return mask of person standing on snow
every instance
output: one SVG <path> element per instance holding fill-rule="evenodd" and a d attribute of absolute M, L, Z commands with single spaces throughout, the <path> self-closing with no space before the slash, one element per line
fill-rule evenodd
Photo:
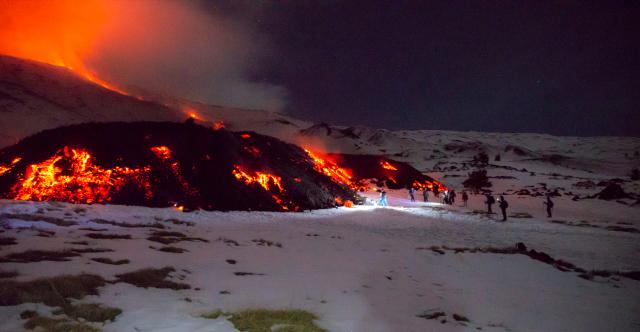
<path fill-rule="evenodd" d="M 415 191 L 413 187 L 411 187 L 409 192 L 410 194 L 410 198 L 411 202 L 415 202 L 415 196 L 414 198 Z"/>
<path fill-rule="evenodd" d="M 388 206 L 387 199 L 387 192 L 383 189 L 382 188 L 380 195 L 381 195 L 380 204 L 382 206 Z"/>
<path fill-rule="evenodd" d="M 552 217 L 552 209 L 554 205 L 554 204 L 551 200 L 551 195 L 549 194 L 547 194 L 546 199 L 547 197 L 547 201 L 542 203 L 547 206 L 548 219 Z"/>
<path fill-rule="evenodd" d="M 462 195 L 463 205 L 461 205 L 467 207 L 468 196 L 466 192 L 467 191 L 462 190 Z"/>
<path fill-rule="evenodd" d="M 487 199 L 487 201 L 485 201 L 485 205 L 486 203 L 488 207 L 488 214 L 492 214 L 492 209 L 491 205 L 495 203 L 495 200 L 493 196 L 489 194 L 485 194 Z"/>
<path fill-rule="evenodd" d="M 439 197 L 439 193 L 438 186 L 434 185 L 433 188 L 434 197 L 438 198 Z"/>
<path fill-rule="evenodd" d="M 423 193 L 424 201 L 424 202 L 428 202 L 428 188 L 425 188 Z"/>
<path fill-rule="evenodd" d="M 454 190 L 451 190 L 450 192 L 450 196 L 449 203 L 450 205 L 456 202 L 455 201 L 456 194 Z"/>
<path fill-rule="evenodd" d="M 506 221 L 507 219 L 506 210 L 508 206 L 508 202 L 505 200 L 503 196 L 500 196 L 498 200 L 499 206 L 501 210 L 503 215 L 503 220 L 501 221 Z"/>

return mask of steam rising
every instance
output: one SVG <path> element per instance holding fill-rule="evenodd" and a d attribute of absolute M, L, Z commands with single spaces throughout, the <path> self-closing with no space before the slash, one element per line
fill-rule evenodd
<path fill-rule="evenodd" d="M 147 90 L 210 104 L 274 111 L 282 110 L 287 102 L 284 88 L 267 83 L 254 82 L 248 79 L 251 70 L 256 70 L 270 52 L 268 42 L 246 24 L 221 17 L 211 12 L 206 12 L 190 2 L 166 1 L 82 1 L 7 1 L 0 4 L 0 53 L 41 61 L 85 71 L 105 81 L 138 86 Z"/>

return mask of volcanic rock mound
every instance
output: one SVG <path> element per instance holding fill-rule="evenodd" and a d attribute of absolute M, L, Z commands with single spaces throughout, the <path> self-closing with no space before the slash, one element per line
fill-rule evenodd
<path fill-rule="evenodd" d="M 290 211 L 325 208 L 335 206 L 337 201 L 350 201 L 358 203 L 361 199 L 348 185 L 323 172 L 303 149 L 274 138 L 250 132 L 237 133 L 222 129 L 216 130 L 191 123 L 155 122 L 137 122 L 133 123 L 113 122 L 74 125 L 41 132 L 0 151 L 0 197 L 27 200 L 56 200 L 77 203 L 101 203 L 164 207 L 173 205 L 184 209 Z"/>

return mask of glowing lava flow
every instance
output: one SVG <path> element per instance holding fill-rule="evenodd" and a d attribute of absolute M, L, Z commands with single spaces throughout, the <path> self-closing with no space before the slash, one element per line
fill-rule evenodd
<path fill-rule="evenodd" d="M 256 172 L 256 176 L 251 176 L 246 173 L 236 166 L 236 168 L 233 172 L 234 176 L 239 180 L 244 179 L 245 183 L 249 184 L 253 182 L 256 182 L 266 189 L 268 192 L 270 189 L 270 183 L 273 182 L 281 191 L 283 190 L 280 183 L 281 178 L 273 175 L 259 172 Z"/>
<path fill-rule="evenodd" d="M 150 169 L 147 167 L 142 169 L 116 168 L 107 170 L 90 164 L 91 155 L 84 150 L 65 147 L 57 152 L 53 157 L 41 163 L 28 166 L 25 178 L 12 188 L 11 195 L 15 200 L 57 200 L 75 203 L 82 203 L 105 202 L 110 200 L 110 190 L 118 191 L 126 183 L 132 182 L 145 189 L 148 198 L 151 194 L 150 187 L 147 179 L 147 175 Z"/>
<path fill-rule="evenodd" d="M 150 149 L 155 153 L 158 158 L 165 160 L 171 158 L 171 152 L 167 147 L 163 146 L 159 147 L 154 147 Z"/>
<path fill-rule="evenodd" d="M 314 168 L 318 171 L 331 177 L 334 182 L 336 182 L 348 185 L 352 190 L 357 191 L 365 191 L 369 187 L 353 181 L 351 177 L 348 173 L 349 171 L 346 169 L 341 168 L 334 164 L 323 159 L 318 157 L 308 150 L 304 149 L 307 153 L 313 160 L 314 164 Z"/>
<path fill-rule="evenodd" d="M 433 183 L 434 184 L 437 185 L 438 188 L 437 188 L 439 192 L 441 192 L 445 190 L 449 190 L 448 188 L 439 183 L 435 181 L 434 180 L 432 185 L 432 183 L 426 181 L 423 183 L 418 182 L 420 181 L 415 181 L 412 186 L 418 190 L 425 190 L 423 189 L 433 190 Z"/>
<path fill-rule="evenodd" d="M 232 173 L 238 180 L 243 181 L 248 185 L 255 182 L 262 186 L 265 190 L 270 191 L 271 182 L 279 188 L 279 192 L 283 192 L 283 189 L 280 184 L 281 178 L 273 175 L 259 172 L 256 172 L 256 176 L 251 176 L 246 173 L 236 166 Z M 284 201 L 275 195 L 272 194 L 272 197 L 283 210 L 289 210 L 289 208 Z"/>
<path fill-rule="evenodd" d="M 383 168 L 393 170 L 397 170 L 396 168 L 391 165 L 387 162 L 381 162 Z"/>

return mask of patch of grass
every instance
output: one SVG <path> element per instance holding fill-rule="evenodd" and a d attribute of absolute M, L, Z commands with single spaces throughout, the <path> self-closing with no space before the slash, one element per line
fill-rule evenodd
<path fill-rule="evenodd" d="M 82 213 L 86 213 L 88 211 L 84 208 L 78 207 L 76 207 L 72 209 L 72 211 L 78 214 Z"/>
<path fill-rule="evenodd" d="M 473 211 L 466 212 L 466 214 L 471 215 L 488 215 L 490 214 L 486 211 L 482 210 L 471 210 Z"/>
<path fill-rule="evenodd" d="M 251 241 L 255 243 L 260 246 L 270 246 L 274 245 L 281 248 L 282 246 L 282 244 L 278 242 L 275 242 L 263 239 L 264 238 L 259 238 L 261 239 L 252 239 Z"/>
<path fill-rule="evenodd" d="M 88 233 L 90 234 L 85 234 L 85 236 L 94 239 L 132 239 L 131 235 L 128 234 L 124 235 L 112 234 L 92 233 Z"/>
<path fill-rule="evenodd" d="M 52 314 L 57 315 L 63 314 L 77 321 L 80 318 L 90 322 L 105 322 L 109 320 L 113 322 L 117 316 L 121 314 L 122 310 L 118 308 L 106 307 L 102 307 L 97 303 L 92 303 L 88 304 L 80 304 L 75 306 L 71 305 L 65 305 L 60 308 L 53 311 Z"/>
<path fill-rule="evenodd" d="M 106 264 L 117 265 L 127 264 L 131 262 L 127 259 L 115 261 L 110 260 L 112 259 L 106 258 L 91 258 L 92 261 L 94 261 Z"/>
<path fill-rule="evenodd" d="M 169 273 L 175 271 L 175 269 L 171 267 L 165 267 L 161 269 L 148 268 L 139 270 L 132 272 L 116 275 L 117 282 L 123 282 L 131 284 L 137 287 L 147 288 L 150 287 L 174 289 L 172 290 L 191 289 L 189 285 L 181 283 L 177 283 L 163 279 L 168 277 Z"/>
<path fill-rule="evenodd" d="M 577 267 L 573 264 L 569 262 L 558 259 L 558 260 L 555 261 L 555 265 L 563 267 L 567 269 L 572 270 L 576 268 Z"/>
<path fill-rule="evenodd" d="M 59 218 L 49 217 L 40 215 L 26 214 L 16 214 L 4 213 L 0 215 L 0 218 L 15 219 L 23 220 L 28 221 L 43 221 L 54 224 L 58 226 L 65 227 L 76 225 L 79 224 L 74 221 L 66 220 Z"/>
<path fill-rule="evenodd" d="M 13 278 L 19 275 L 18 271 L 16 270 L 12 270 L 14 271 L 0 271 L 0 279 L 4 279 Z"/>
<path fill-rule="evenodd" d="M 182 248 L 170 246 L 163 246 L 163 247 L 159 249 L 159 251 L 173 253 L 179 253 L 188 252 L 188 250 Z"/>
<path fill-rule="evenodd" d="M 186 237 L 186 235 L 182 233 L 178 232 L 164 231 L 155 231 L 150 235 L 154 236 L 173 237 L 182 237 L 182 238 Z"/>
<path fill-rule="evenodd" d="M 97 288 L 107 285 L 105 279 L 97 275 L 85 274 L 79 275 L 65 275 L 49 278 L 41 278 L 31 281 L 26 282 L 6 281 L 0 282 L 0 306 L 11 306 L 23 303 L 37 303 L 42 302 L 46 305 L 53 307 L 67 305 L 67 298 L 81 299 L 88 295 L 99 295 Z"/>
<path fill-rule="evenodd" d="M 234 324 L 235 328 L 241 331 L 258 332 L 269 332 L 273 331 L 286 332 L 302 331 L 309 332 L 328 332 L 328 330 L 323 329 L 314 324 L 314 320 L 319 319 L 316 315 L 307 311 L 295 309 L 279 310 L 255 309 L 257 310 L 246 310 L 233 313 L 228 320 Z M 206 318 L 217 318 L 222 315 L 226 316 L 230 315 L 217 310 L 210 314 L 202 316 Z M 274 325 L 278 327 L 273 329 Z"/>
<path fill-rule="evenodd" d="M 88 245 L 90 244 L 86 241 L 75 241 L 73 242 L 68 242 L 69 244 L 84 245 Z"/>
<path fill-rule="evenodd" d="M 88 325 L 85 323 L 69 323 L 69 319 L 64 318 L 56 319 L 39 316 L 37 313 L 33 312 L 33 316 L 28 318 L 28 321 L 23 326 L 27 329 L 33 330 L 39 327 L 39 331 L 50 332 L 101 332 L 102 330 Z M 21 314 L 21 318 L 25 312 L 29 311 L 25 311 Z"/>
<path fill-rule="evenodd" d="M 466 322 L 470 322 L 469 319 L 461 315 L 455 314 L 454 312 L 453 317 L 453 319 L 459 322 L 461 321 Z"/>
<path fill-rule="evenodd" d="M 223 312 L 222 310 L 218 309 L 215 310 L 207 314 L 202 315 L 203 318 L 212 319 L 216 319 L 220 317 L 221 316 L 229 316 L 233 315 L 231 313 Z"/>
<path fill-rule="evenodd" d="M 16 239 L 17 238 L 0 236 L 0 246 L 14 245 L 18 244 L 16 241 Z"/>
<path fill-rule="evenodd" d="M 222 290 L 224 291 L 220 291 L 219 294 L 223 294 L 227 295 L 232 294 L 227 290 Z"/>
<path fill-rule="evenodd" d="M 519 212 L 515 212 L 508 216 L 511 218 L 533 218 L 531 214 L 527 213 Z"/>
<path fill-rule="evenodd" d="M 445 313 L 440 311 L 441 312 L 427 313 L 426 312 L 420 315 L 417 315 L 417 317 L 424 318 L 429 320 L 434 319 L 436 319 L 443 316 L 447 316 L 446 315 Z"/>
<path fill-rule="evenodd" d="M 183 221 L 173 218 L 169 219 L 167 219 L 166 222 L 171 222 L 174 224 L 178 225 L 195 226 L 195 223 L 193 222 L 189 222 Z"/>
<path fill-rule="evenodd" d="M 100 229 L 88 227 L 84 227 L 86 228 L 78 228 L 78 230 L 92 231 L 95 232 L 104 231 L 108 231 L 108 229 Z"/>
<path fill-rule="evenodd" d="M 37 236 L 44 237 L 51 237 L 55 235 L 55 232 L 53 231 L 45 230 L 41 229 L 37 229 L 38 234 L 37 235 Z"/>
<path fill-rule="evenodd" d="M 552 223 L 565 224 L 567 224 L 567 222 L 562 220 L 551 220 Z"/>
<path fill-rule="evenodd" d="M 69 250 L 78 253 L 98 253 L 109 252 L 113 252 L 114 250 L 106 248 L 87 248 L 83 249 L 73 249 Z"/>
<path fill-rule="evenodd" d="M 228 245 L 231 245 L 240 246 L 238 242 L 234 240 L 226 238 L 227 237 L 220 237 L 215 241 L 218 242 L 222 242 Z"/>
<path fill-rule="evenodd" d="M 153 236 L 149 236 L 151 237 L 147 237 L 147 240 L 155 242 L 158 242 L 166 245 L 169 244 L 176 243 L 182 241 L 178 238 L 173 237 Z"/>
<path fill-rule="evenodd" d="M 234 275 L 240 276 L 257 275 L 264 275 L 266 274 L 259 273 L 243 272 L 235 272 Z"/>
<path fill-rule="evenodd" d="M 612 226 L 606 226 L 605 229 L 613 231 L 625 232 L 632 233 L 640 233 L 640 230 L 630 227 Z"/>
<path fill-rule="evenodd" d="M 29 250 L 21 253 L 12 253 L 0 258 L 0 262 L 25 263 L 45 261 L 70 261 L 69 257 L 73 257 L 80 256 L 80 254 L 70 250 L 58 251 L 49 251 L 33 250 Z"/>
<path fill-rule="evenodd" d="M 164 225 L 158 222 L 151 224 L 134 224 L 123 222 L 110 221 L 102 219 L 92 219 L 89 221 L 94 222 L 100 224 L 108 224 L 121 227 L 128 228 L 155 228 L 164 229 L 165 227 Z"/>
<path fill-rule="evenodd" d="M 615 274 L 620 276 L 640 281 L 640 271 L 630 271 L 626 272 L 616 272 Z"/>

